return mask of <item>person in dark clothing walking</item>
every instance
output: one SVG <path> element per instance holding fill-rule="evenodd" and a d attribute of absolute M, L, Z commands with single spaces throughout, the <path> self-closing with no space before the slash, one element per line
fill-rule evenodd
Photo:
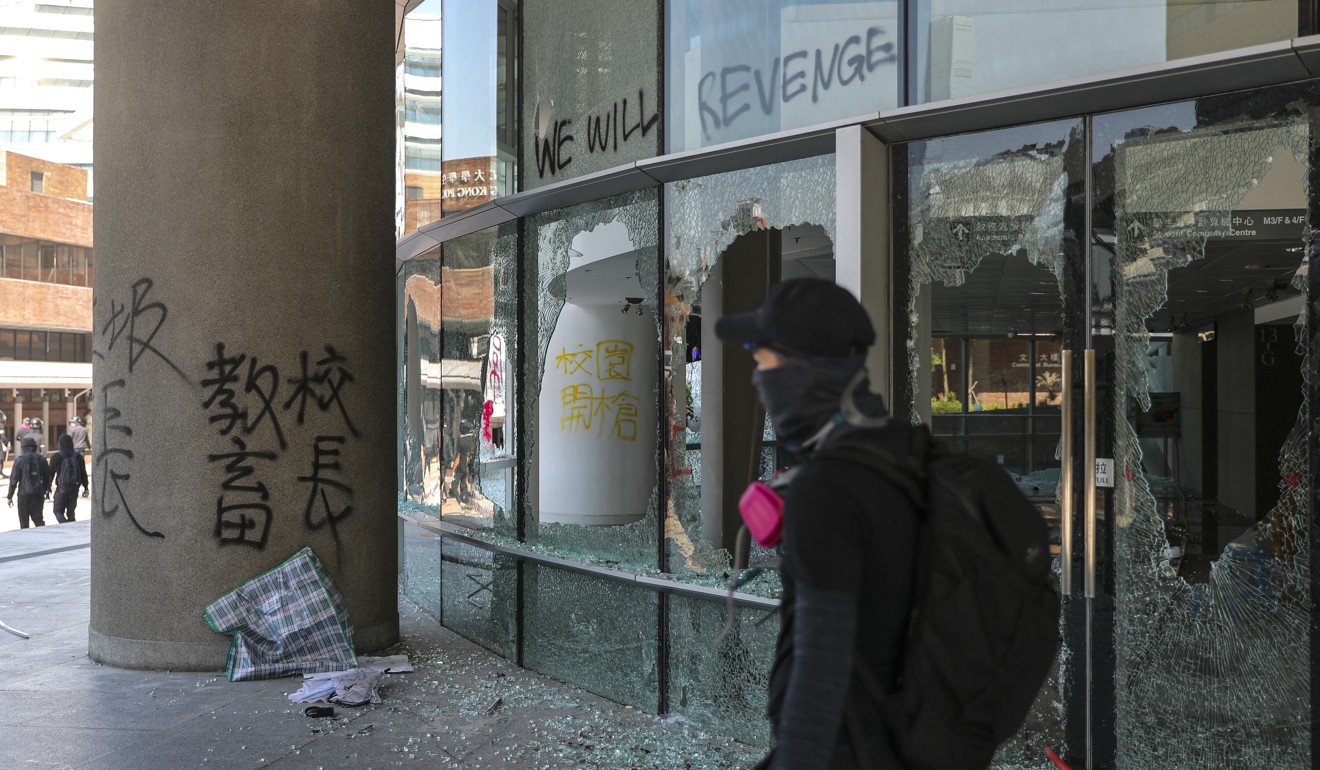
<path fill-rule="evenodd" d="M 87 495 L 89 487 L 85 459 L 81 453 L 75 451 L 74 440 L 70 434 L 66 433 L 60 436 L 58 441 L 59 451 L 51 456 L 49 463 L 49 475 L 55 485 L 53 504 L 53 513 L 58 523 L 74 522 L 77 503 L 79 486 L 83 491 L 83 496 Z"/>
<path fill-rule="evenodd" d="M 41 527 L 45 524 L 42 509 L 44 498 L 49 489 L 50 481 L 49 467 L 45 461 L 38 453 L 38 445 L 34 436 L 28 435 L 21 441 L 22 455 L 15 461 L 11 471 L 7 502 L 12 508 L 16 491 L 18 498 L 18 509 L 20 528 L 28 528 L 30 520 L 33 526 Z"/>
<path fill-rule="evenodd" d="M 776 746 L 757 767 L 762 770 L 902 770 L 885 725 L 856 673 L 863 666 L 884 686 L 892 686 L 897 675 L 913 599 L 919 513 L 902 491 L 855 461 L 816 455 L 847 436 L 849 442 L 872 441 L 901 455 L 906 449 L 906 432 L 890 427 L 882 399 L 870 392 L 864 365 L 866 350 L 877 338 L 866 310 L 845 288 L 820 279 L 797 279 L 781 282 L 755 312 L 718 319 L 715 332 L 722 341 L 744 345 L 757 361 L 753 382 L 783 446 L 804 459 L 785 491 L 783 512 L 781 625 L 769 686 L 769 712 Z M 862 764 L 856 746 L 872 764 Z"/>

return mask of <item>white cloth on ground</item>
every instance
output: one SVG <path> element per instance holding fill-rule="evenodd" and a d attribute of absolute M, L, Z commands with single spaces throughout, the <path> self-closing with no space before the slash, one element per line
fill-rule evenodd
<path fill-rule="evenodd" d="M 380 678 L 385 673 L 405 673 L 414 671 L 405 654 L 383 657 L 358 656 L 360 667 L 341 671 L 305 674 L 303 687 L 288 696 L 292 703 L 330 702 L 350 706 L 382 702 L 376 688 Z"/>

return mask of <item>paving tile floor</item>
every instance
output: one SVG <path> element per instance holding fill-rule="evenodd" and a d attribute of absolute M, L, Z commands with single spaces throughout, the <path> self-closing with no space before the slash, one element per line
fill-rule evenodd
<path fill-rule="evenodd" d="M 89 524 L 81 523 L 0 534 L 0 620 L 32 636 L 25 640 L 0 630 L 0 763 L 6 768 L 150 769 L 161 768 L 442 768 L 598 768 L 608 770 L 631 768 L 749 768 L 759 752 L 727 739 L 707 735 L 682 722 L 647 715 L 521 669 L 443 628 L 405 599 L 400 599 L 402 642 L 386 653 L 408 653 L 416 672 L 382 677 L 381 704 L 360 708 L 337 707 L 334 718 L 309 718 L 286 695 L 301 686 L 298 678 L 231 683 L 220 673 L 127 671 L 99 665 L 86 656 L 89 609 Z"/>

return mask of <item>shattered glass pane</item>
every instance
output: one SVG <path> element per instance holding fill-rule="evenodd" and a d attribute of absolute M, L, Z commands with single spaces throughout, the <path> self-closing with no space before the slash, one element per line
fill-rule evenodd
<path fill-rule="evenodd" d="M 657 625 L 659 596 L 652 591 L 627 586 L 617 582 L 527 563 L 525 570 L 524 660 L 526 667 L 621 703 L 654 713 L 658 711 Z"/>
<path fill-rule="evenodd" d="M 909 144 L 911 162 L 908 179 L 909 261 L 910 277 L 907 350 L 912 393 L 924 393 L 919 381 L 930 372 L 930 309 L 922 309 L 923 293 L 928 299 L 936 285 L 962 288 L 986 258 L 997 258 L 1001 270 L 1004 258 L 1018 258 L 1053 272 L 1061 288 L 1064 282 L 1063 217 L 1068 179 L 1064 165 L 1064 150 L 1076 123 L 1061 122 Z M 1015 313 L 1016 308 L 989 305 L 966 308 L 969 313 Z M 919 397 L 911 406 L 910 418 L 917 423 L 925 414 Z M 1005 318 L 1001 334 L 1029 330 L 1012 328 Z M 1057 315 L 1041 320 L 1057 329 L 1060 321 Z"/>
<path fill-rule="evenodd" d="M 405 264 L 401 281 L 401 333 L 400 434 L 404 488 L 400 491 L 408 510 L 476 529 L 512 532 L 515 453 L 512 425 L 517 402 L 509 361 L 516 342 L 516 224 L 510 223 L 458 238 Z"/>
<path fill-rule="evenodd" d="M 765 747 L 771 744 L 770 724 L 766 717 L 769 664 L 774 659 L 776 638 L 778 632 L 777 611 L 740 607 L 734 609 L 734 621 L 730 631 L 717 648 L 713 644 L 726 623 L 726 608 L 722 603 L 671 596 L 669 603 L 669 709 L 684 715 L 698 727 L 732 737 L 749 745 Z"/>
<path fill-rule="evenodd" d="M 756 230 L 783 229 L 791 225 L 817 225 L 824 228 L 826 236 L 832 238 L 835 225 L 835 156 L 830 154 L 793 161 L 675 182 L 665 186 L 668 245 L 667 262 L 669 284 L 689 292 L 700 286 L 720 255 L 737 237 Z"/>
<path fill-rule="evenodd" d="M 437 370 L 441 365 L 443 341 L 440 309 L 441 249 L 437 247 L 404 263 L 398 282 L 399 371 L 402 375 L 398 383 L 398 465 L 402 470 L 402 487 L 399 491 L 401 508 L 406 504 L 418 515 L 439 516 L 435 490 L 427 491 L 426 484 L 427 476 L 434 477 L 432 466 L 436 461 L 435 447 L 440 437 L 439 396 L 437 388 L 426 388 L 424 372 Z"/>
<path fill-rule="evenodd" d="M 657 429 L 658 375 L 658 192 L 652 189 L 543 214 L 529 220 L 530 253 L 525 262 L 528 325 L 524 338 L 537 357 L 525 356 L 526 381 L 538 390 L 525 439 L 533 450 L 524 453 L 530 487 L 525 539 L 533 547 L 558 555 L 637 572 L 656 572 L 659 535 L 657 469 L 660 437 Z"/>
<path fill-rule="evenodd" d="M 997 460 L 1057 530 L 1059 515 L 1059 407 L 1049 395 L 1060 366 L 1057 353 L 1064 328 L 1062 297 L 1065 291 L 1064 213 L 1069 175 L 1064 156 L 1081 129 L 1074 120 L 912 143 L 906 147 L 907 197 L 897 201 L 899 216 L 906 216 L 908 236 L 906 266 L 908 388 L 913 400 L 893 407 L 915 422 L 928 421 L 939 438 L 955 449 L 975 451 Z M 1064 646 L 1019 733 L 999 748 L 992 766 L 999 770 L 1048 768 L 1043 747 L 1064 748 L 1064 691 L 1070 654 Z"/>
<path fill-rule="evenodd" d="M 659 11 L 655 0 L 613 0 L 607 4 L 588 0 L 522 0 L 523 27 L 537 32 L 523 37 L 523 150 L 522 189 L 530 189 L 654 156 L 659 150 L 660 125 L 659 84 Z"/>
<path fill-rule="evenodd" d="M 1306 287 L 1286 280 L 1302 265 L 1309 141 L 1306 117 L 1242 120 L 1227 126 L 1155 130 L 1159 124 L 1138 113 L 1096 119 L 1097 130 L 1119 138 L 1112 150 L 1115 195 L 1113 234 L 1100 242 L 1113 253 L 1115 487 L 1113 493 L 1117 739 L 1119 768 L 1170 767 L 1170 747 L 1176 746 L 1179 767 L 1308 767 L 1311 743 L 1310 670 L 1311 601 L 1308 532 L 1310 513 L 1305 390 L 1306 348 L 1257 315 L 1277 306 L 1276 296 Z M 1201 423 L 1184 418 L 1180 436 L 1186 457 L 1166 464 L 1151 424 L 1169 398 L 1156 362 L 1166 349 L 1185 357 L 1171 368 L 1175 381 L 1210 343 L 1218 350 L 1217 439 L 1197 441 L 1188 433 Z M 1266 445 L 1241 426 L 1266 422 L 1259 389 L 1282 382 L 1301 407 L 1284 417 L 1286 437 Z M 1234 264 L 1232 302 L 1206 323 L 1194 276 L 1207 280 Z M 1187 384 L 1179 387 L 1183 413 L 1198 415 L 1210 390 Z M 1205 483 L 1201 450 L 1218 444 L 1216 500 Z M 1255 489 L 1274 502 L 1256 507 L 1260 496 L 1239 495 L 1242 480 L 1255 477 Z M 1264 217 L 1285 221 L 1271 244 Z M 1307 339 L 1304 312 L 1297 319 L 1297 341 Z M 1273 278 L 1261 296 L 1254 276 Z M 1236 265 L 1234 254 L 1250 254 L 1249 264 Z"/>
<path fill-rule="evenodd" d="M 437 535 L 409 522 L 399 520 L 399 591 L 437 620 L 441 618 L 441 606 L 440 541 Z"/>
<path fill-rule="evenodd" d="M 512 557 L 467 544 L 452 538 L 444 538 L 442 546 L 442 621 L 445 626 L 501 656 L 511 659 L 516 658 L 516 563 Z"/>
<path fill-rule="evenodd" d="M 768 232 L 776 239 L 804 239 L 815 247 L 812 259 L 833 278 L 832 240 L 835 223 L 835 156 L 826 155 L 678 182 L 665 185 L 667 228 L 665 319 L 667 419 L 673 441 L 667 462 L 670 490 L 665 526 L 667 571 L 685 581 L 724 586 L 730 577 L 732 542 L 724 543 L 724 532 L 703 533 L 702 479 L 712 474 L 720 485 L 724 474 L 717 454 L 701 451 L 703 431 L 703 347 L 713 347 L 713 322 L 719 310 L 709 306 L 724 289 L 723 278 L 708 286 L 707 280 L 722 262 L 721 257 L 739 237 Z M 773 568 L 741 589 L 758 595 L 777 596 L 781 585 Z M 772 568 L 778 563 L 774 552 L 752 544 L 749 566 Z M 778 465 L 771 449 L 759 466 L 764 478 Z M 723 402 L 704 405 L 706 416 L 716 415 L 709 423 L 722 420 Z M 721 350 L 707 350 L 704 357 L 718 360 Z M 767 271 L 779 270 L 781 265 L 766 265 Z M 778 250 L 779 240 L 769 241 Z"/>

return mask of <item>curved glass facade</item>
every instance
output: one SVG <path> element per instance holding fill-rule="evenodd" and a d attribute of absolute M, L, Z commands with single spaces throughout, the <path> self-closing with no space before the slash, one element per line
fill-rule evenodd
<path fill-rule="evenodd" d="M 930 1 L 492 2 L 444 10 L 439 57 L 409 43 L 400 73 L 406 83 L 478 69 L 446 93 L 438 122 L 425 98 L 399 107 L 412 136 L 442 135 L 436 170 L 404 166 L 411 174 L 438 173 L 438 223 L 415 211 L 398 278 L 400 588 L 448 627 L 517 663 L 651 713 L 679 713 L 697 725 L 760 747 L 771 744 L 764 692 L 775 645 L 778 553 L 738 545 L 737 499 L 747 484 L 795 461 L 779 447 L 749 381 L 751 361 L 713 339 L 714 319 L 757 306 L 774 283 L 799 275 L 834 279 L 860 294 L 887 344 L 889 376 L 875 379 L 895 414 L 929 424 L 942 441 L 998 462 L 1050 523 L 1063 603 L 1060 655 L 1022 731 L 1002 747 L 993 767 L 1047 769 L 1046 746 L 1077 767 L 1311 766 L 1312 578 L 1313 389 L 1309 271 L 1319 110 L 1310 81 L 1097 114 L 1074 108 L 1043 121 L 971 132 L 952 109 L 938 133 L 901 122 L 924 104 L 1293 38 L 1310 18 L 1293 3 L 1100 4 L 984 9 Z M 449 164 L 484 157 L 485 196 L 446 196 Z M 779 133 L 838 121 L 833 145 Z"/>

